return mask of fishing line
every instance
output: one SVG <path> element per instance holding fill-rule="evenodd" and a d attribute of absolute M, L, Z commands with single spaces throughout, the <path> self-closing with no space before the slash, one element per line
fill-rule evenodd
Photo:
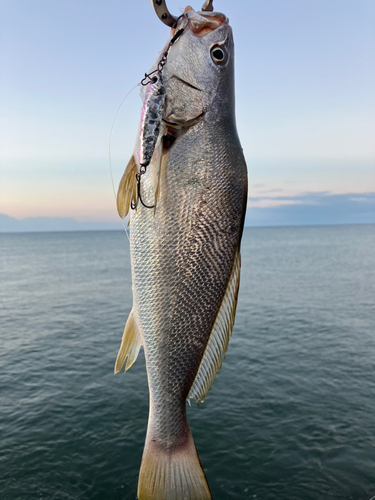
<path fill-rule="evenodd" d="M 109 164 L 111 180 L 114 197 L 116 202 L 117 202 L 117 198 L 116 191 L 114 183 L 112 167 L 111 156 L 111 143 L 113 131 L 118 114 L 124 102 L 129 95 L 136 87 L 140 86 L 140 83 L 137 83 L 125 96 L 122 100 L 115 114 L 112 124 L 110 132 L 109 141 L 109 146 L 108 150 L 109 158 Z M 127 228 L 125 226 L 123 219 L 120 219 L 128 239 L 130 242 Z"/>

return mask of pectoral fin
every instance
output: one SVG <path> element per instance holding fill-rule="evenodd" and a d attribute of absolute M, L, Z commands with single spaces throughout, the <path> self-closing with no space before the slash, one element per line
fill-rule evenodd
<path fill-rule="evenodd" d="M 137 184 L 136 181 L 136 176 L 138 169 L 134 156 L 132 156 L 129 161 L 124 173 L 121 179 L 117 195 L 117 209 L 119 214 L 121 218 L 125 218 L 129 211 L 132 199 L 135 203 L 136 197 Z"/>
<path fill-rule="evenodd" d="M 239 249 L 236 254 L 227 287 L 208 342 L 201 362 L 195 379 L 188 395 L 188 399 L 192 398 L 196 403 L 203 402 L 207 393 L 214 381 L 221 367 L 222 359 L 225 355 L 233 328 L 235 316 L 240 277 L 240 269 L 241 263 Z"/>
<path fill-rule="evenodd" d="M 116 374 L 120 372 L 127 358 L 125 369 L 126 372 L 133 364 L 137 358 L 141 345 L 142 344 L 140 335 L 134 320 L 133 311 L 131 311 L 125 326 L 124 330 L 121 345 L 117 357 L 115 365 L 114 372 Z"/>

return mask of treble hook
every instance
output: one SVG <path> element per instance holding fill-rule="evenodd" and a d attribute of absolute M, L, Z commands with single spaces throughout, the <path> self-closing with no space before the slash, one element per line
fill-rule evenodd
<path fill-rule="evenodd" d="M 158 17 L 163 23 L 172 28 L 175 27 L 178 19 L 178 17 L 172 15 L 167 8 L 165 0 L 150 0 L 151 5 Z M 202 11 L 208 11 L 213 12 L 213 0 L 205 0 L 205 1 L 202 7 Z"/>

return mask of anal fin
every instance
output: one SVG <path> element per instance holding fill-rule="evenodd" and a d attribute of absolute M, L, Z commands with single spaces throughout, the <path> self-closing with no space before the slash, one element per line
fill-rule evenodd
<path fill-rule="evenodd" d="M 114 373 L 116 374 L 120 372 L 126 360 L 125 372 L 133 365 L 133 364 L 137 358 L 140 348 L 142 344 L 141 338 L 133 316 L 133 311 L 131 311 L 125 326 L 120 347 L 115 364 Z"/>
<path fill-rule="evenodd" d="M 212 329 L 206 348 L 195 379 L 188 395 L 188 399 L 192 398 L 196 403 L 203 402 L 208 391 L 212 385 L 222 365 L 222 359 L 225 355 L 233 328 L 235 316 L 240 277 L 240 270 L 241 264 L 240 253 L 238 249 L 235 256 L 231 273 L 223 299 Z"/>

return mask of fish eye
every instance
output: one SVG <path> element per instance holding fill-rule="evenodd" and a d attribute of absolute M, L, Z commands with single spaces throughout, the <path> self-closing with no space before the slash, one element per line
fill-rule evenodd
<path fill-rule="evenodd" d="M 211 58 L 216 65 L 223 65 L 227 60 L 227 55 L 225 51 L 220 46 L 216 45 L 214 45 L 211 49 L 210 53 L 211 57 Z"/>

